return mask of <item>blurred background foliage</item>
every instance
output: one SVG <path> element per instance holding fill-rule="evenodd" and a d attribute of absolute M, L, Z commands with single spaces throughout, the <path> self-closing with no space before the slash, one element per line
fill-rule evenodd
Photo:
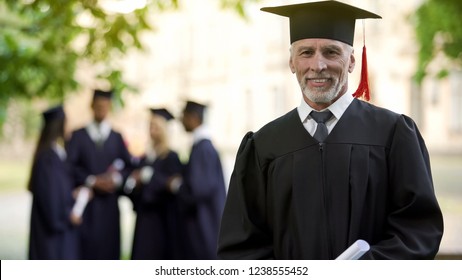
<path fill-rule="evenodd" d="M 419 46 L 418 63 L 417 70 L 414 77 L 420 85 L 424 79 L 429 73 L 429 67 L 430 63 L 437 59 L 439 60 L 432 74 L 439 78 L 445 78 L 451 69 L 460 69 L 462 65 L 462 21 L 459 19 L 462 14 L 462 1 L 458 0 L 425 0 L 412 17 L 412 21 Z M 442 54 L 444 59 L 440 59 Z"/>
<path fill-rule="evenodd" d="M 27 116 L 31 109 L 30 102 L 41 100 L 49 102 L 63 102 L 66 96 L 75 92 L 80 88 L 75 75 L 80 64 L 91 65 L 96 80 L 101 81 L 115 91 L 118 102 L 123 104 L 120 94 L 126 89 L 136 93 L 136 87 L 124 81 L 120 63 L 126 54 L 131 50 L 144 51 L 140 36 L 144 32 L 156 30 L 149 20 L 153 15 L 180 8 L 178 0 L 5 0 L 0 2 L 0 90 L 0 137 L 4 132 L 3 125 L 8 115 L 8 109 L 14 99 L 14 108 L 24 121 L 24 127 L 27 131 L 30 124 Z M 233 10 L 245 18 L 245 3 L 259 0 L 220 0 L 223 8 Z"/>

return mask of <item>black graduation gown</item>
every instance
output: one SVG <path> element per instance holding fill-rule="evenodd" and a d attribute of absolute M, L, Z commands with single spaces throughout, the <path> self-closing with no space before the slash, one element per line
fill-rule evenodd
<path fill-rule="evenodd" d="M 38 155 L 33 165 L 31 175 L 31 189 L 33 197 L 31 214 L 30 229 L 29 252 L 29 259 L 53 260 L 74 259 L 78 259 L 78 237 L 76 229 L 70 222 L 70 214 L 74 201 L 72 194 L 72 178 L 67 165 L 59 157 L 53 149 L 49 148 Z"/>
<path fill-rule="evenodd" d="M 179 227 L 179 215 L 176 196 L 167 190 L 167 182 L 170 177 L 174 175 L 181 174 L 182 169 L 182 165 L 176 153 L 171 150 L 165 158 L 158 158 L 152 163 L 142 157 L 140 167 L 150 166 L 154 169 L 154 173 L 149 183 L 135 189 L 131 196 L 137 216 L 136 219 L 132 252 L 132 259 L 160 260 L 163 259 L 182 259 L 184 255 L 183 248 L 180 247 L 180 236 L 182 232 Z"/>
<path fill-rule="evenodd" d="M 182 214 L 184 222 L 188 253 L 187 259 L 217 259 L 216 251 L 219 227 L 220 222 L 225 200 L 226 192 L 221 162 L 218 154 L 211 141 L 207 139 L 204 139 L 193 145 L 188 163 L 185 168 L 184 175 L 184 184 L 180 187 L 179 197 L 181 201 Z"/>
<path fill-rule="evenodd" d="M 83 221 L 79 231 L 81 242 L 82 259 L 94 259 L 111 260 L 120 258 L 120 216 L 118 202 L 118 196 L 122 192 L 116 192 L 109 194 L 96 191 L 94 197 L 88 204 L 83 215 Z M 131 168 L 131 157 L 122 138 L 121 134 L 112 130 L 102 147 L 95 145 L 84 127 L 74 132 L 68 144 L 68 157 L 73 167 L 76 186 L 84 184 L 86 179 L 90 175 L 97 175 L 106 172 L 113 164 L 117 160 L 122 160 L 125 165 L 122 174 L 124 178 L 128 176 L 128 169 Z"/>
<path fill-rule="evenodd" d="M 415 123 L 409 118 L 355 99 L 350 105 L 323 144 L 319 144 L 303 127 L 296 109 L 265 126 L 255 134 L 249 133 L 245 136 L 238 151 L 222 221 L 219 240 L 219 257 L 227 259 L 334 259 L 358 239 L 363 239 L 370 243 L 371 249 L 362 259 L 433 259 L 438 251 L 443 231 L 442 213 L 435 197 L 427 149 Z"/>

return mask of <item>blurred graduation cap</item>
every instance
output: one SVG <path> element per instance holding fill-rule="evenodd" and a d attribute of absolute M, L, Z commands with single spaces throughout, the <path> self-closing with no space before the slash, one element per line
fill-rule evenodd
<path fill-rule="evenodd" d="M 174 118 L 173 116 L 167 109 L 163 108 L 150 108 L 150 112 L 154 115 L 158 115 L 163 117 L 164 118 L 168 121 Z"/>
<path fill-rule="evenodd" d="M 48 123 L 54 120 L 60 119 L 64 119 L 65 117 L 65 113 L 62 105 L 58 105 L 48 109 L 42 113 L 45 123 Z"/>
<path fill-rule="evenodd" d="M 94 90 L 93 99 L 94 99 L 98 97 L 100 97 L 110 99 L 112 98 L 113 92 L 111 91 L 106 91 L 98 89 L 96 89 Z"/>
<path fill-rule="evenodd" d="M 201 116 L 203 115 L 205 110 L 207 106 L 204 104 L 199 103 L 194 101 L 188 100 L 186 103 L 184 110 L 184 112 L 193 112 L 197 113 Z"/>
<path fill-rule="evenodd" d="M 290 33 L 290 42 L 292 43 L 301 39 L 318 38 L 330 39 L 340 41 L 353 46 L 355 25 L 356 19 L 377 18 L 381 18 L 381 16 L 359 8 L 336 1 L 322 1 L 297 4 L 272 7 L 265 7 L 260 10 L 282 16 L 289 17 Z M 367 62 L 365 44 L 363 45 L 363 55 L 360 86 L 353 96 L 360 97 L 364 95 L 366 100 L 369 100 L 369 93 L 367 71 Z"/>

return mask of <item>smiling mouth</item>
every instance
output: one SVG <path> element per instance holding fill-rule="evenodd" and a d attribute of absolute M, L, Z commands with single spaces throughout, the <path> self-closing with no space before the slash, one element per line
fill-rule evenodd
<path fill-rule="evenodd" d="M 311 86 L 320 87 L 324 86 L 331 80 L 328 78 L 307 78 L 307 84 L 308 82 Z"/>

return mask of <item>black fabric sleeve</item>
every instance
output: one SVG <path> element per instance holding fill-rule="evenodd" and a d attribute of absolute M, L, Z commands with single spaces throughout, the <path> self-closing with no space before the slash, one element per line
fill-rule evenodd
<path fill-rule="evenodd" d="M 389 208 L 386 229 L 382 240 L 375 244 L 371 244 L 371 250 L 362 259 L 433 259 L 437 253 L 443 232 L 443 217 L 435 196 L 431 173 L 429 156 L 423 139 L 416 125 L 409 117 L 401 116 L 397 122 L 390 149 L 388 161 L 389 183 Z"/>
<path fill-rule="evenodd" d="M 260 165 L 256 149 L 254 143 L 253 132 L 247 133 L 242 141 L 237 154 L 234 170 L 231 177 L 230 184 L 224 211 L 222 218 L 218 244 L 218 257 L 222 259 L 273 259 L 273 249 L 272 236 L 267 226 L 266 209 L 266 189 L 264 175 Z"/>

